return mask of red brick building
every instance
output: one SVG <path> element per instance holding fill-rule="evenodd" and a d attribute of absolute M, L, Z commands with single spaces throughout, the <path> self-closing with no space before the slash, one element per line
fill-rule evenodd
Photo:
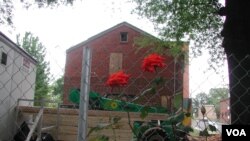
<path fill-rule="evenodd" d="M 230 105 L 229 98 L 225 98 L 227 99 L 222 99 L 220 102 L 220 122 L 225 123 L 226 123 L 230 124 L 230 120 L 231 122 L 230 117 L 231 117 L 230 112 Z"/>
<path fill-rule="evenodd" d="M 157 73 L 143 72 L 141 66 L 143 58 L 152 51 L 153 47 L 139 50 L 134 41 L 135 38 L 143 36 L 152 36 L 144 31 L 126 22 L 123 22 L 94 36 L 70 48 L 66 52 L 65 76 L 64 81 L 64 96 L 63 100 L 64 104 L 70 104 L 68 97 L 70 88 L 80 88 L 82 62 L 83 58 L 83 47 L 90 47 L 92 51 L 91 70 L 91 82 L 90 90 L 100 93 L 102 95 L 113 95 L 122 93 L 127 98 L 132 98 L 138 95 L 148 88 L 153 79 L 157 76 L 163 76 L 166 80 L 164 85 L 158 89 L 157 94 L 145 97 L 146 101 L 152 105 L 164 105 L 174 93 L 181 93 L 185 98 L 189 97 L 188 72 L 188 66 L 184 62 L 184 57 L 175 61 L 173 57 L 165 55 L 165 59 L 166 67 L 159 70 Z M 118 71 L 122 69 L 125 73 L 130 74 L 129 84 L 125 87 L 115 89 L 111 92 L 109 87 L 104 84 L 111 73 Z M 189 48 L 186 43 L 184 47 Z"/>

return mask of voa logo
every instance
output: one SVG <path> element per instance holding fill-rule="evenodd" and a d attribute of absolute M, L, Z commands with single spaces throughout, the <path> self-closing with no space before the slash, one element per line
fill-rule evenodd
<path fill-rule="evenodd" d="M 235 136 L 246 136 L 246 133 L 244 129 L 226 129 L 226 132 L 228 136 L 232 136 L 230 135 Z"/>

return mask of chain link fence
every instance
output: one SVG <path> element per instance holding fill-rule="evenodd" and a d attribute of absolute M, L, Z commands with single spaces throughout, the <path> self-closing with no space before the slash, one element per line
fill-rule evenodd
<path fill-rule="evenodd" d="M 60 102 L 53 100 L 52 96 L 48 99 L 44 99 L 34 100 L 38 62 L 26 52 L 6 37 L 4 35 L 0 42 L 0 55 L 1 59 L 0 70 L 0 141 L 19 140 L 35 140 L 43 137 L 49 140 L 63 140 L 67 141 L 78 140 L 119 140 L 123 141 L 134 140 L 178 140 L 187 139 L 185 134 L 191 127 L 193 130 L 190 134 L 194 136 L 204 135 L 202 131 L 212 125 L 217 129 L 215 130 L 209 130 L 208 134 L 221 134 L 221 125 L 226 124 L 230 124 L 230 108 L 228 94 L 228 87 L 226 81 L 210 81 L 210 78 L 217 74 L 211 70 L 207 77 L 201 78 L 200 84 L 195 88 L 190 89 L 194 76 L 190 74 L 191 69 L 184 53 L 177 57 L 170 56 L 168 48 L 157 53 L 151 48 L 145 48 L 138 50 L 131 41 L 120 42 L 121 37 L 118 44 L 105 43 L 101 40 L 95 43 L 89 42 L 84 42 L 67 50 L 66 57 L 62 98 Z M 205 96 L 214 95 L 220 87 L 222 83 L 225 84 L 222 91 L 227 93 L 220 98 L 211 102 L 211 98 L 200 100 L 195 96 L 201 93 L 205 93 Z M 203 84 L 210 87 L 216 89 L 209 91 L 203 91 Z M 202 106 L 207 111 L 202 115 Z M 125 32 L 120 35 L 126 39 Z M 197 72 L 202 71 L 195 67 Z M 108 38 L 104 40 L 112 40 Z"/>
<path fill-rule="evenodd" d="M 183 110 L 183 93 L 188 94 L 188 90 L 183 88 L 188 86 L 188 82 L 184 82 L 184 76 L 185 66 L 184 55 L 178 58 L 170 57 L 167 52 L 163 52 L 164 56 L 154 53 L 149 49 L 142 49 L 136 53 L 136 48 L 128 50 L 125 46 L 117 47 L 118 49 L 114 50 L 104 47 L 91 47 L 91 58 L 89 55 L 83 55 L 83 62 L 71 63 L 69 62 L 76 62 L 79 57 L 75 56 L 76 51 L 80 57 L 82 52 L 87 52 L 79 48 L 68 50 L 67 55 L 68 60 L 65 72 L 65 76 L 70 81 L 65 81 L 65 91 L 64 103 L 72 104 L 72 102 L 80 107 L 83 111 L 81 118 L 83 129 L 89 128 L 91 132 L 79 129 L 78 135 L 82 133 L 83 135 L 78 138 L 85 140 L 85 136 L 90 139 L 103 138 L 113 140 L 130 140 L 134 138 L 141 138 L 144 140 L 151 140 L 146 138 L 165 139 L 174 138 L 174 129 L 175 125 L 170 124 L 170 118 L 176 122 L 181 124 L 181 114 L 173 114 Z M 92 111 L 89 113 L 85 113 L 86 106 Z M 163 124 L 165 129 L 158 128 L 158 124 Z M 146 130 L 146 126 L 152 126 L 152 130 Z M 172 134 L 167 135 L 164 130 L 169 130 Z M 88 70 L 90 72 L 82 71 L 79 68 L 83 63 L 82 70 Z M 177 117 L 166 118 L 167 115 L 173 115 Z M 86 114 L 89 114 L 89 118 L 86 118 Z M 84 49 L 90 48 L 87 45 Z M 86 104 L 88 100 L 90 105 Z M 85 76 L 81 80 L 81 76 Z M 71 55 L 75 57 L 70 58 Z M 85 97 L 89 94 L 89 97 Z"/>

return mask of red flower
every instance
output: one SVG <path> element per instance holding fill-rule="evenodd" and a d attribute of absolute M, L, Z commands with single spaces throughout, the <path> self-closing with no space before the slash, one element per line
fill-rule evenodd
<path fill-rule="evenodd" d="M 155 72 L 157 67 L 164 67 L 165 65 L 164 60 L 165 62 L 165 58 L 155 53 L 154 53 L 152 54 L 151 54 L 148 56 L 144 58 L 142 66 L 143 71 L 154 72 Z"/>
<path fill-rule="evenodd" d="M 122 71 L 118 71 L 118 72 L 111 74 L 106 82 L 106 86 L 107 85 L 113 88 L 113 87 L 117 87 L 124 86 L 128 84 L 129 75 L 126 74 Z"/>

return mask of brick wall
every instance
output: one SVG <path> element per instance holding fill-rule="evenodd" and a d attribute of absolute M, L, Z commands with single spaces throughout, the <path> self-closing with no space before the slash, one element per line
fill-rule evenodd
<path fill-rule="evenodd" d="M 224 99 L 220 101 L 220 122 L 224 123 L 228 123 L 229 125 L 230 121 L 230 111 L 229 106 L 230 108 L 229 102 L 229 98 L 225 99 Z"/>
<path fill-rule="evenodd" d="M 118 93 L 122 92 L 126 95 L 135 96 L 139 94 L 147 88 L 147 84 L 154 78 L 155 78 L 155 74 L 147 72 L 142 72 L 141 68 L 141 64 L 143 59 L 148 52 L 148 49 L 137 51 L 138 48 L 134 46 L 134 38 L 142 35 L 141 33 L 127 26 L 123 25 L 110 31 L 102 36 L 101 36 L 81 45 L 83 46 L 76 47 L 67 51 L 65 71 L 64 88 L 64 104 L 69 104 L 68 96 L 70 88 L 80 88 L 81 73 L 82 59 L 82 50 L 85 45 L 91 47 L 92 51 L 91 83 L 90 87 L 92 91 L 95 91 L 103 95 L 106 95 L 110 93 L 110 87 L 105 86 L 105 82 L 108 78 L 109 74 L 110 53 L 122 53 L 122 69 L 131 76 L 129 81 L 129 85 L 126 87 L 118 89 L 113 89 L 112 93 Z M 174 91 L 174 85 L 173 81 L 174 75 L 174 62 L 172 57 L 165 56 L 167 65 L 164 71 L 158 72 L 158 75 L 168 79 L 169 81 L 163 89 L 161 89 L 159 96 L 147 97 L 151 99 L 148 104 L 153 105 L 159 104 L 160 102 L 161 95 L 172 95 Z M 177 78 L 175 88 L 177 90 L 183 92 L 183 73 L 182 69 L 181 64 L 177 64 L 176 66 Z M 120 43 L 120 32 L 128 32 L 128 42 L 124 43 Z M 146 101 L 142 101 L 143 103 Z"/>

